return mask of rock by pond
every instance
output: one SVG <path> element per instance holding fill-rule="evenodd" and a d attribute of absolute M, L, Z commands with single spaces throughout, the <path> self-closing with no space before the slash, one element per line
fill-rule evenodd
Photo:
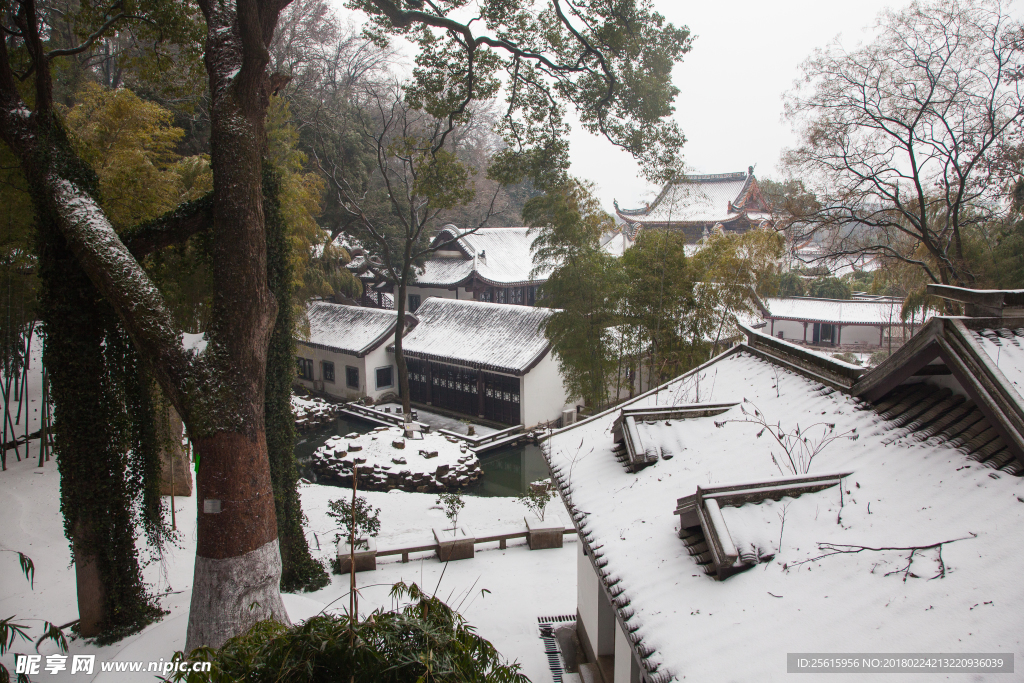
<path fill-rule="evenodd" d="M 319 483 L 351 487 L 353 466 L 358 466 L 359 488 L 365 490 L 388 491 L 395 489 L 431 493 L 473 487 L 483 474 L 478 457 L 472 451 L 464 450 L 462 442 L 454 443 L 442 435 L 421 432 L 422 438 L 407 439 L 400 427 L 380 427 L 370 433 L 362 435 L 335 436 L 327 440 L 313 455 L 310 465 Z"/>

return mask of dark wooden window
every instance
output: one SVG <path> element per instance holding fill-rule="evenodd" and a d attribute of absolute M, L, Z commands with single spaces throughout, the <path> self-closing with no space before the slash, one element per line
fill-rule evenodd
<path fill-rule="evenodd" d="M 359 378 L 359 371 L 358 367 L 346 366 L 346 387 L 359 390 L 360 387 Z"/>
<path fill-rule="evenodd" d="M 536 303 L 536 286 L 531 286 L 527 288 L 527 306 L 534 306 Z"/>
<path fill-rule="evenodd" d="M 429 367 L 430 386 L 429 388 L 431 401 L 434 405 L 470 415 L 479 415 L 479 397 L 476 370 L 432 362 Z M 412 387 L 409 396 L 414 396 Z"/>
<path fill-rule="evenodd" d="M 376 389 L 389 388 L 394 387 L 393 366 L 388 366 L 375 369 L 376 383 Z"/>
<path fill-rule="evenodd" d="M 334 383 L 335 381 L 335 372 L 334 363 L 329 361 L 322 361 L 322 376 L 324 381 Z"/>
<path fill-rule="evenodd" d="M 503 288 L 495 288 L 495 302 L 505 304 L 503 303 L 508 303 L 507 298 L 507 289 Z"/>
<path fill-rule="evenodd" d="M 479 300 L 485 302 L 493 302 L 494 298 L 493 294 L 493 290 L 491 288 L 487 288 L 480 291 L 479 296 Z"/>
<path fill-rule="evenodd" d="M 421 295 L 414 294 L 410 294 L 408 298 L 409 298 L 409 311 L 414 312 L 420 307 L 421 303 Z"/>
<path fill-rule="evenodd" d="M 483 379 L 484 389 L 484 414 L 486 418 L 511 425 L 520 424 L 520 382 L 518 377 L 513 377 L 484 373 Z"/>
<path fill-rule="evenodd" d="M 519 305 L 525 305 L 525 299 L 524 288 L 520 287 L 515 287 L 510 290 L 511 295 L 509 303 Z"/>
<path fill-rule="evenodd" d="M 407 364 L 409 383 L 410 400 L 422 403 L 432 402 L 431 395 L 429 389 L 429 366 L 427 362 L 413 359 L 407 359 Z"/>
<path fill-rule="evenodd" d="M 298 377 L 305 380 L 314 380 L 313 363 L 312 359 L 297 358 L 297 369 Z"/>

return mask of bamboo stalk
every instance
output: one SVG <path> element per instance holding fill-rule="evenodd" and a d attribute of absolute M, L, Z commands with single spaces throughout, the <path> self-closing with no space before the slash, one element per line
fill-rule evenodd
<path fill-rule="evenodd" d="M 352 524 L 350 532 L 350 627 L 354 630 L 357 606 L 356 589 L 355 549 L 356 537 L 356 498 L 358 475 L 358 465 L 353 464 L 353 471 L 352 501 L 351 514 Z"/>
<path fill-rule="evenodd" d="M 32 334 L 34 327 L 34 321 L 29 327 L 26 341 L 22 385 L 23 389 L 22 396 L 25 407 L 25 421 L 24 428 L 26 447 L 26 458 L 29 458 L 29 445 L 28 447 L 29 424 L 28 375 L 30 360 Z M 19 416 L 20 414 L 20 402 L 19 404 Z"/>

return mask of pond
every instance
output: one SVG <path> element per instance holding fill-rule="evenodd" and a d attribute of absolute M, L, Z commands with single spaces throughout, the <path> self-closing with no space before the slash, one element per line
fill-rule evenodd
<path fill-rule="evenodd" d="M 539 446 L 532 444 L 507 447 L 483 453 L 479 457 L 484 473 L 480 484 L 466 491 L 467 495 L 490 497 L 512 497 L 528 492 L 530 482 L 548 478 L 549 474 L 546 462 Z M 309 467 L 313 453 L 331 437 L 355 432 L 362 434 L 373 430 L 377 426 L 368 422 L 339 416 L 336 425 L 308 431 L 297 436 L 295 450 L 300 476 L 312 481 L 317 480 Z"/>

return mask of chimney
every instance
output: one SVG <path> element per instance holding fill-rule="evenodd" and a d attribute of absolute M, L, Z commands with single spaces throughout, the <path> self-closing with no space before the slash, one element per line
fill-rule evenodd
<path fill-rule="evenodd" d="M 485 264 L 487 263 L 486 255 L 486 251 L 485 250 L 481 250 L 478 255 L 479 261 Z"/>
<path fill-rule="evenodd" d="M 754 167 L 752 166 L 748 166 L 748 175 L 751 175 L 752 177 L 753 173 Z"/>

